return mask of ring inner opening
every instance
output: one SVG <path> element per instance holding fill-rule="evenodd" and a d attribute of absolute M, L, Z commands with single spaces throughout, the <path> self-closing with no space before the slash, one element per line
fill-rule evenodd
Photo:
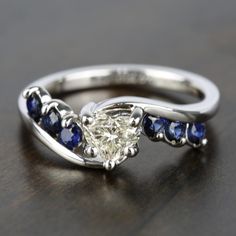
<path fill-rule="evenodd" d="M 57 97 L 61 98 L 73 106 L 77 107 L 81 107 L 89 101 L 98 102 L 109 98 L 121 96 L 136 96 L 152 98 L 177 104 L 187 104 L 196 103 L 204 97 L 200 90 L 195 86 L 186 78 L 176 73 L 152 69 L 148 69 L 144 71 L 130 70 L 116 70 L 98 69 L 96 70 L 87 70 L 69 74 L 61 80 L 57 86 L 53 86 L 57 88 Z"/>

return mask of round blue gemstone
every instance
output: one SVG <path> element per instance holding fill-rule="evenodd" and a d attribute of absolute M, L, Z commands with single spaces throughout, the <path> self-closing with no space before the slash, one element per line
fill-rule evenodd
<path fill-rule="evenodd" d="M 185 135 L 186 128 L 186 124 L 181 122 L 180 122 L 176 121 L 178 122 L 173 122 L 169 123 L 169 124 L 166 128 L 165 132 L 166 136 L 170 141 L 174 140 L 176 141 L 180 141 Z"/>
<path fill-rule="evenodd" d="M 39 97 L 37 96 L 39 95 L 33 94 L 31 95 L 30 95 L 27 99 L 26 103 L 28 111 L 30 117 L 34 119 L 34 120 L 38 122 L 41 116 L 41 112 L 42 104 Z"/>
<path fill-rule="evenodd" d="M 204 124 L 202 123 L 194 123 L 189 125 L 187 133 L 188 133 L 188 137 L 189 141 L 193 143 L 198 144 L 202 141 L 201 140 L 205 138 L 206 133 L 206 129 Z"/>
<path fill-rule="evenodd" d="M 168 120 L 164 118 L 158 117 L 160 118 L 157 118 L 152 116 L 146 115 L 143 121 L 143 125 L 144 131 L 147 136 L 151 138 L 154 138 L 156 135 L 157 134 L 163 131 L 165 127 L 168 123 Z"/>
<path fill-rule="evenodd" d="M 61 130 L 62 129 L 61 124 L 61 119 L 59 113 L 54 109 L 53 109 L 49 111 L 49 113 L 42 117 L 42 126 L 46 131 L 52 135 L 54 135 L 58 134 Z"/>
<path fill-rule="evenodd" d="M 71 150 L 72 150 L 77 147 L 82 140 L 82 131 L 80 127 L 76 124 L 75 123 L 73 124 L 67 128 L 63 128 L 59 134 L 58 139 L 59 142 L 66 147 Z"/>

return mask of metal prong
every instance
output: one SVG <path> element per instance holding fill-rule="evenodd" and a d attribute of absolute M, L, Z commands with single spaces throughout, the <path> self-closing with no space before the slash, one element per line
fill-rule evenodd
<path fill-rule="evenodd" d="M 187 141 L 187 139 L 185 138 L 181 138 L 180 142 L 178 143 L 181 145 L 185 145 Z"/>
<path fill-rule="evenodd" d="M 83 124 L 85 125 L 93 123 L 93 117 L 85 115 L 81 117 L 83 118 L 81 119 Z"/>
<path fill-rule="evenodd" d="M 96 157 L 98 153 L 98 151 L 96 147 L 86 146 L 84 150 L 84 153 L 89 156 L 92 157 Z"/>
<path fill-rule="evenodd" d="M 73 114 L 68 114 L 62 117 L 61 125 L 63 128 L 67 128 L 71 125 L 72 125 L 73 122 L 77 119 L 78 119 L 78 116 L 76 114 L 72 113 Z"/>
<path fill-rule="evenodd" d="M 200 148 L 201 144 L 194 144 L 196 143 L 192 144 L 193 148 L 197 149 Z"/>
<path fill-rule="evenodd" d="M 39 88 L 37 87 L 31 87 L 33 88 L 28 88 L 23 91 L 22 95 L 24 98 L 28 98 L 31 94 L 39 90 Z"/>
<path fill-rule="evenodd" d="M 206 138 L 202 140 L 201 143 L 202 146 L 206 146 L 208 142 L 208 139 Z"/>
<path fill-rule="evenodd" d="M 54 108 L 59 104 L 56 102 L 53 102 L 46 104 L 47 103 L 43 104 L 41 111 L 42 113 L 42 115 L 46 115 L 50 110 L 50 109 Z"/>
<path fill-rule="evenodd" d="M 170 144 L 174 146 L 178 145 L 176 144 L 178 143 L 174 140 L 170 141 Z"/>
<path fill-rule="evenodd" d="M 104 162 L 103 165 L 105 169 L 109 171 L 115 168 L 116 164 L 113 160 L 108 160 Z"/>
<path fill-rule="evenodd" d="M 160 141 L 164 139 L 164 134 L 162 133 L 158 133 L 155 138 L 155 141 Z"/>
<path fill-rule="evenodd" d="M 133 157 L 137 155 L 139 151 L 139 148 L 137 144 L 134 146 L 130 147 L 126 147 L 124 150 L 124 155 L 129 157 Z"/>
<path fill-rule="evenodd" d="M 42 109 L 41 108 L 42 115 L 46 115 L 47 113 L 48 108 L 47 110 L 48 107 L 48 104 L 43 104 Z"/>
<path fill-rule="evenodd" d="M 66 118 L 62 119 L 61 124 L 61 126 L 64 128 L 68 128 L 71 124 L 72 126 L 73 120 L 73 119 L 71 116 L 70 118 Z"/>
<path fill-rule="evenodd" d="M 24 98 L 28 98 L 30 93 L 30 89 L 25 89 L 22 94 L 22 95 Z"/>
<path fill-rule="evenodd" d="M 195 148 L 198 148 L 206 146 L 208 142 L 208 140 L 206 138 L 202 140 L 201 141 L 199 144 L 193 144 L 191 145 Z"/>
<path fill-rule="evenodd" d="M 133 110 L 133 111 L 130 117 L 130 121 L 129 122 L 131 126 L 135 127 L 139 126 L 140 122 L 142 121 L 143 115 L 143 110 L 141 108 L 137 107 Z"/>

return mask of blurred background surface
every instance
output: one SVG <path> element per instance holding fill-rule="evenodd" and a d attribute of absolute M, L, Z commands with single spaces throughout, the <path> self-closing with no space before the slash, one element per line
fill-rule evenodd
<path fill-rule="evenodd" d="M 0 0 L 0 138 L 0 235 L 115 235 L 153 235 L 164 236 L 221 235 L 234 236 L 236 232 L 236 172 L 235 143 L 236 95 L 236 1 L 232 0 L 145 0 L 122 0 L 118 1 L 104 0 L 66 0 L 42 1 L 26 0 Z M 208 125 L 209 147 L 202 151 L 194 151 L 188 148 L 176 149 L 160 143 L 153 143 L 144 138 L 141 141 L 141 151 L 137 159 L 128 161 L 111 173 L 80 168 L 61 159 L 32 137 L 22 124 L 17 111 L 17 97 L 23 87 L 41 76 L 57 71 L 74 67 L 108 63 L 134 63 L 157 64 L 181 68 L 205 75 L 219 86 L 222 96 L 220 112 Z M 98 91 L 94 93 L 84 93 L 68 96 L 67 101 L 77 109 L 90 100 L 97 100 L 130 92 L 129 91 Z"/>

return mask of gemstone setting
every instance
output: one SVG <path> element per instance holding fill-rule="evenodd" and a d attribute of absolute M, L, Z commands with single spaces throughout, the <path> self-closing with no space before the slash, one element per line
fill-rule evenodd
<path fill-rule="evenodd" d="M 133 147 L 138 143 L 141 133 L 141 129 L 140 125 L 136 126 L 132 126 L 130 123 L 131 110 L 127 110 L 123 111 L 121 110 L 115 111 L 99 111 L 95 113 L 93 118 L 93 122 L 84 126 L 84 135 L 87 142 L 89 146 L 94 147 L 98 150 L 98 154 L 104 162 L 110 160 L 114 161 L 118 161 L 126 158 L 125 149 Z"/>
<path fill-rule="evenodd" d="M 196 123 L 192 124 L 189 124 L 188 130 L 187 132 L 188 136 L 188 140 L 192 143 L 199 145 L 204 138 L 205 138 L 206 134 L 206 128 L 204 124 L 202 123 Z"/>
<path fill-rule="evenodd" d="M 42 125 L 42 126 L 49 134 L 54 135 L 58 134 L 62 129 L 61 122 L 60 114 L 53 108 L 47 114 L 43 116 L 41 121 Z"/>
<path fill-rule="evenodd" d="M 164 132 L 165 128 L 169 121 L 167 119 L 160 117 L 155 117 L 148 115 L 147 114 L 144 118 L 143 123 L 143 128 L 146 135 L 151 139 L 155 139 L 156 135 L 162 132 Z"/>
<path fill-rule="evenodd" d="M 27 99 L 26 103 L 29 115 L 29 116 L 37 122 L 38 122 L 41 116 L 42 103 L 39 96 L 36 94 L 34 93 L 30 95 Z"/>
<path fill-rule="evenodd" d="M 175 122 L 170 122 L 167 126 L 165 130 L 165 134 L 168 140 L 171 141 L 177 141 L 177 142 L 181 141 L 181 139 L 185 137 L 186 125 L 186 124 L 182 122 L 177 121 Z"/>
<path fill-rule="evenodd" d="M 63 128 L 59 134 L 58 137 L 59 144 L 60 143 L 64 146 L 70 150 L 72 150 L 79 146 L 80 143 L 82 142 L 83 136 L 81 128 L 75 123 L 73 123 L 73 124 L 66 128 Z"/>

